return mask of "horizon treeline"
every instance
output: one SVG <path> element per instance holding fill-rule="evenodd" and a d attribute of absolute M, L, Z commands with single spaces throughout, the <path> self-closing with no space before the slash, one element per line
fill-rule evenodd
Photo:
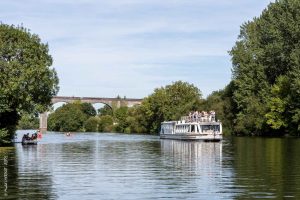
<path fill-rule="evenodd" d="M 142 104 L 131 107 L 127 107 L 123 102 L 119 108 L 116 103 L 111 106 L 106 105 L 97 112 L 90 103 L 83 103 L 79 101 L 72 103 L 65 104 L 58 108 L 48 116 L 48 131 L 55 131 L 66 132 L 70 131 L 93 132 L 110 132 L 133 133 L 141 133 L 158 134 L 159 132 L 161 122 L 167 120 L 176 120 L 180 118 L 180 116 L 188 114 L 192 110 L 197 110 L 201 103 L 202 95 L 199 89 L 193 85 L 182 81 L 177 81 L 170 85 L 155 89 L 154 93 L 143 99 Z"/>

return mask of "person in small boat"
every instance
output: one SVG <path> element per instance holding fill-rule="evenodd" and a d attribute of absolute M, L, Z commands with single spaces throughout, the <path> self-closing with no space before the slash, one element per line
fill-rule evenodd
<path fill-rule="evenodd" d="M 42 138 L 42 134 L 40 130 L 38 128 L 37 133 L 37 138 L 40 139 Z"/>
<path fill-rule="evenodd" d="M 72 133 L 68 132 L 67 131 L 66 136 L 71 136 L 71 134 Z"/>
<path fill-rule="evenodd" d="M 22 142 L 30 139 L 29 134 L 29 133 L 25 134 L 24 134 L 22 138 Z"/>
<path fill-rule="evenodd" d="M 38 139 L 37 138 L 37 133 L 33 133 L 35 134 L 32 134 L 31 139 L 32 140 Z"/>

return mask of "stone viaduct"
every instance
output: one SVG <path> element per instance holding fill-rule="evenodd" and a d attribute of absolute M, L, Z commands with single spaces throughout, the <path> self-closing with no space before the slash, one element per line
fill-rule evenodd
<path fill-rule="evenodd" d="M 52 104 L 63 102 L 61 103 L 71 103 L 77 101 L 84 103 L 84 102 L 93 104 L 100 103 L 105 104 L 111 107 L 112 107 L 113 104 L 120 108 L 121 105 L 125 105 L 129 107 L 136 105 L 140 105 L 142 101 L 142 99 L 128 98 L 116 98 L 96 97 L 76 97 L 60 96 L 56 96 L 52 98 Z M 40 131 L 44 132 L 47 131 L 47 116 L 48 116 L 47 112 L 45 112 L 40 114 Z"/>

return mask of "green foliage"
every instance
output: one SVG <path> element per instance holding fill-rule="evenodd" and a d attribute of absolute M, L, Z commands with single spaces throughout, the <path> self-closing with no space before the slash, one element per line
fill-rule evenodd
<path fill-rule="evenodd" d="M 126 122 L 128 126 L 125 128 L 124 132 L 127 133 L 149 133 L 145 127 L 146 127 L 146 122 L 144 116 L 144 115 L 141 111 L 141 106 L 135 106 L 130 108 L 129 107 L 127 114 L 128 112 L 128 116 L 126 118 Z"/>
<path fill-rule="evenodd" d="M 76 103 L 72 103 L 66 104 L 59 108 L 53 113 L 50 114 L 48 120 L 48 126 L 49 130 L 56 131 L 68 132 L 69 131 L 83 131 L 84 129 L 84 122 L 91 116 L 85 112 L 84 113 L 84 108 L 80 102 L 74 102 Z"/>
<path fill-rule="evenodd" d="M 39 118 L 35 116 L 32 114 L 23 113 L 20 120 L 19 121 L 17 128 L 18 129 L 26 130 L 27 129 L 38 129 L 39 127 Z"/>
<path fill-rule="evenodd" d="M 193 85 L 182 81 L 178 81 L 170 85 L 156 89 L 155 89 L 154 93 L 145 98 L 140 106 L 129 107 L 123 106 L 122 102 L 120 103 L 121 107 L 112 104 L 113 112 L 109 106 L 105 106 L 99 110 L 99 123 L 98 130 L 101 132 L 111 132 L 111 131 L 127 133 L 145 133 L 158 134 L 161 122 L 167 120 L 178 120 L 181 116 L 186 115 L 192 110 L 197 110 L 201 101 L 201 91 Z"/>
<path fill-rule="evenodd" d="M 91 117 L 89 118 L 84 123 L 84 127 L 86 132 L 96 132 L 98 131 L 98 127 L 99 119 L 98 117 Z"/>
<path fill-rule="evenodd" d="M 290 120 L 289 127 L 289 132 L 290 132 L 295 135 L 298 135 L 299 137 L 300 131 L 300 67 L 296 68 L 296 69 L 289 73 L 289 81 L 290 85 L 289 90 L 290 88 L 288 99 L 287 97 L 288 103 L 287 113 L 288 115 Z M 299 67 L 300 65 L 300 64 L 298 65 Z"/>
<path fill-rule="evenodd" d="M 216 119 L 221 121 L 223 126 L 223 132 L 226 136 L 233 133 L 234 125 L 234 121 L 236 118 L 235 114 L 236 112 L 235 110 L 236 106 L 232 98 L 233 94 L 234 88 L 233 82 L 230 82 L 223 90 L 215 91 L 210 94 L 206 99 L 202 101 L 200 106 L 198 110 L 204 110 L 208 111 L 213 110 L 216 112 Z"/>
<path fill-rule="evenodd" d="M 115 120 L 117 124 L 116 125 L 114 128 L 116 132 L 125 132 L 126 127 L 128 126 L 127 122 L 126 118 L 127 120 L 128 112 L 128 107 L 121 107 L 117 109 L 114 114 L 115 114 Z"/>
<path fill-rule="evenodd" d="M 19 113 L 21 112 L 36 113 L 44 111 L 48 108 L 51 102 L 51 98 L 58 92 L 58 79 L 55 70 L 50 67 L 52 64 L 52 59 L 48 52 L 48 45 L 42 43 L 38 35 L 32 34 L 26 29 L 22 27 L 18 27 L 0 24 L 0 129 L 5 128 L 10 136 L 13 137 L 16 126 L 20 118 Z"/>
<path fill-rule="evenodd" d="M 270 133 L 274 133 L 281 135 L 287 132 L 295 134 L 299 134 L 299 115 L 300 103 L 299 101 L 300 75 L 300 1 L 288 0 L 278 0 L 267 7 L 259 17 L 247 22 L 241 26 L 241 31 L 237 42 L 230 52 L 232 57 L 233 69 L 233 78 L 234 90 L 232 98 L 236 106 L 235 119 L 233 120 L 235 132 L 243 134 L 253 134 L 260 135 Z"/>
<path fill-rule="evenodd" d="M 95 109 L 92 105 L 91 103 L 81 103 L 81 109 L 83 112 L 84 113 L 88 116 L 96 116 L 97 113 Z"/>
<path fill-rule="evenodd" d="M 19 121 L 20 117 L 19 113 L 16 110 L 12 111 L 0 112 L 0 129 L 4 129 L 8 134 L 6 139 L 4 140 L 10 141 L 10 139 L 12 139 L 15 133 L 16 129 L 16 123 Z M 1 146 L 1 141 L 0 144 Z"/>
<path fill-rule="evenodd" d="M 6 145 L 4 144 L 9 144 L 11 140 L 9 132 L 5 129 L 0 129 L 0 142 L 1 146 Z"/>
<path fill-rule="evenodd" d="M 99 120 L 98 131 L 101 132 L 111 132 L 113 129 L 113 117 L 109 115 L 103 115 L 105 116 L 101 116 Z"/>
<path fill-rule="evenodd" d="M 168 120 L 178 120 L 181 116 L 186 115 L 191 111 L 195 110 L 199 107 L 201 98 L 201 94 L 200 90 L 193 85 L 182 81 L 178 81 L 174 83 L 161 88 L 155 89 L 154 93 L 145 98 L 142 103 L 139 109 L 140 116 L 141 117 L 137 119 L 143 127 L 148 133 L 158 133 L 160 128 L 160 122 Z"/>
<path fill-rule="evenodd" d="M 113 111 L 112 107 L 111 107 L 107 105 L 103 105 L 105 106 L 99 109 L 98 110 L 98 115 L 101 116 L 108 115 L 113 116 Z"/>
<path fill-rule="evenodd" d="M 286 116 L 288 99 L 287 98 L 289 94 L 289 87 L 288 89 L 289 82 L 286 76 L 282 76 L 277 78 L 277 83 L 272 86 L 271 91 L 271 92 L 267 105 L 269 111 L 265 116 L 267 120 L 267 124 L 271 126 L 272 129 L 276 130 L 283 129 L 287 127 L 288 123 L 286 120 Z"/>

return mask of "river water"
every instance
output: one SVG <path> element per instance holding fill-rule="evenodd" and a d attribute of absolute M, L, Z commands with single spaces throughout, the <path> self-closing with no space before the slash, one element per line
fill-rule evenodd
<path fill-rule="evenodd" d="M 262 199 L 266 198 L 283 199 L 300 199 L 300 139 L 284 138 L 263 138 L 229 137 L 218 143 L 194 142 L 171 140 L 161 140 L 156 136 L 100 133 L 78 133 L 68 137 L 59 133 L 46 133 L 37 146 L 24 146 L 17 144 L 13 147 L 0 148 L 0 199 L 92 199 L 226 199 Z M 19 135 L 25 132 L 19 131 Z"/>

